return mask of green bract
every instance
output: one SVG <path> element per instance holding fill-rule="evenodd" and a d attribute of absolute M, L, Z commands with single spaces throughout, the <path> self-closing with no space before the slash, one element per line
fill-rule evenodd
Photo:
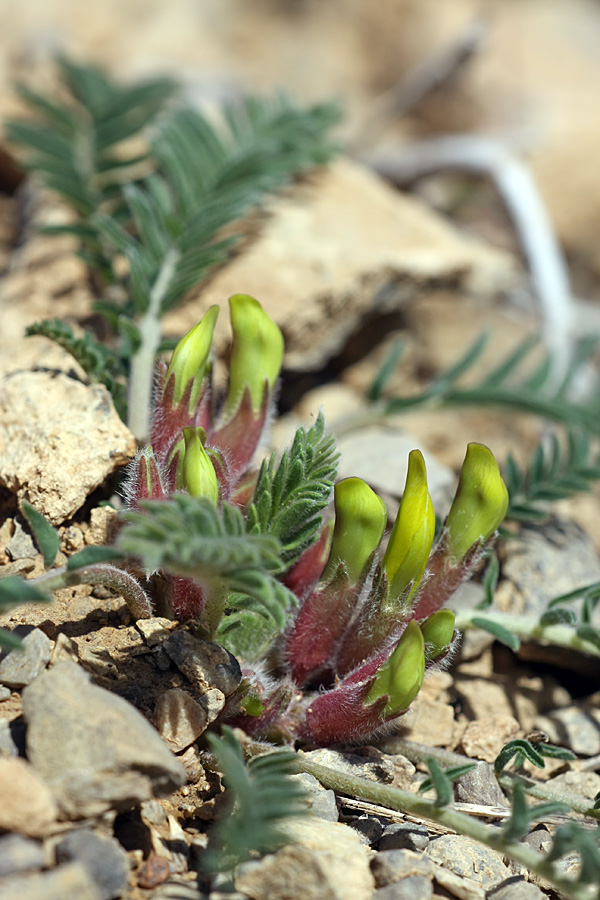
<path fill-rule="evenodd" d="M 414 594 L 423 575 L 430 553 L 435 531 L 435 515 L 428 489 L 425 463 L 420 450 L 412 450 L 409 456 L 408 470 L 405 488 L 397 517 L 390 536 L 383 562 L 390 586 L 390 596 L 397 597 L 412 583 L 410 597 Z"/>
<path fill-rule="evenodd" d="M 239 294 L 231 297 L 229 301 L 232 327 L 234 339 L 230 364 L 228 392 L 224 409 L 224 417 L 230 417 L 236 412 L 245 388 L 248 387 L 254 413 L 260 411 L 265 391 L 265 381 L 271 389 L 279 374 L 283 359 L 284 346 L 283 337 L 279 328 L 255 299 L 247 295 Z"/>
<path fill-rule="evenodd" d="M 328 564 L 323 576 L 326 580 L 333 573 L 339 562 L 345 562 L 351 582 L 356 582 L 360 577 L 370 556 L 378 546 L 383 534 L 387 519 L 387 510 L 381 498 L 360 478 L 350 477 L 339 482 L 335 487 L 335 526 Z"/>
<path fill-rule="evenodd" d="M 489 540 L 504 519 L 508 506 L 509 497 L 496 460 L 489 448 L 480 443 L 469 443 L 461 471 L 458 487 L 446 522 L 448 555 L 453 563 L 460 562 L 474 545 Z"/>
<path fill-rule="evenodd" d="M 411 620 L 405 630 L 399 642 L 389 659 L 381 666 L 367 697 L 367 704 L 371 704 L 384 695 L 388 695 L 388 701 L 384 709 L 384 715 L 389 716 L 407 709 L 418 693 L 422 685 L 425 671 L 424 640 L 421 630 L 415 620 Z"/>
<path fill-rule="evenodd" d="M 426 644 L 426 657 L 427 661 L 436 659 L 448 646 L 451 642 L 454 636 L 455 614 L 450 610 L 444 609 L 435 612 L 419 624 L 420 629 Z"/>
<path fill-rule="evenodd" d="M 183 453 L 178 470 L 181 481 L 177 486 L 185 489 L 192 497 L 205 497 L 217 506 L 219 498 L 219 488 L 216 473 L 210 458 L 205 449 L 206 433 L 203 428 L 187 427 L 183 429 L 184 443 Z"/>
<path fill-rule="evenodd" d="M 210 307 L 200 322 L 189 331 L 179 342 L 175 348 L 167 371 L 166 382 L 173 373 L 175 379 L 173 400 L 175 405 L 180 403 L 190 381 L 193 381 L 189 403 L 190 415 L 194 410 L 200 393 L 203 380 L 208 371 L 214 330 L 219 313 L 219 307 L 215 305 Z"/>

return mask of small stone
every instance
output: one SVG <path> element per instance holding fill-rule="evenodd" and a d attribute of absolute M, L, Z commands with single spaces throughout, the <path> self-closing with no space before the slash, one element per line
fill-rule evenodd
<path fill-rule="evenodd" d="M 56 846 L 56 859 L 58 863 L 79 862 L 87 869 L 103 900 L 111 900 L 122 895 L 127 885 L 129 870 L 129 863 L 127 855 L 116 839 L 99 834 L 89 829 L 70 831 Z"/>
<path fill-rule="evenodd" d="M 555 789 L 580 795 L 591 800 L 600 792 L 600 775 L 595 772 L 588 772 L 568 771 L 553 778 L 548 782 L 548 786 Z"/>
<path fill-rule="evenodd" d="M 421 876 L 410 876 L 401 881 L 390 884 L 375 891 L 371 900 L 430 900 L 433 895 L 433 887 L 431 879 Z"/>
<path fill-rule="evenodd" d="M 371 900 L 375 881 L 369 867 L 369 851 L 361 841 L 359 835 L 346 825 L 328 822 L 313 817 L 286 821 L 284 828 L 292 842 L 276 853 L 238 867 L 235 873 L 235 888 L 253 900 L 291 900 L 300 896 L 304 900 Z"/>
<path fill-rule="evenodd" d="M 520 725 L 514 717 L 509 715 L 498 715 L 496 716 L 488 716 L 469 723 L 462 737 L 461 744 L 466 755 L 473 758 L 483 760 L 489 763 L 493 763 L 505 744 L 519 733 Z"/>
<path fill-rule="evenodd" d="M 140 813 L 143 820 L 145 822 L 152 825 L 159 826 L 167 821 L 167 815 L 163 806 L 157 800 L 149 800 L 142 803 L 140 809 Z"/>
<path fill-rule="evenodd" d="M 19 520 L 14 520 L 14 533 L 6 545 L 6 550 L 12 561 L 23 559 L 35 559 L 38 553 L 32 538 L 23 528 Z"/>
<path fill-rule="evenodd" d="M 237 689 L 241 681 L 241 670 L 235 657 L 219 644 L 212 642 L 201 641 L 186 631 L 180 630 L 170 635 L 163 644 L 164 648 L 170 657 L 180 670 L 201 694 L 210 689 L 218 689 L 227 698 Z"/>
<path fill-rule="evenodd" d="M 374 754 L 345 753 L 327 748 L 323 748 L 307 752 L 303 755 L 308 759 L 345 773 L 365 778 L 370 781 L 381 782 L 392 785 L 396 774 L 395 769 L 390 757 L 372 748 L 365 748 L 365 750 L 374 750 Z"/>
<path fill-rule="evenodd" d="M 158 731 L 173 752 L 179 752 L 184 750 L 192 744 L 205 730 L 208 724 L 208 718 L 206 710 L 195 701 L 186 691 L 179 689 L 170 689 L 161 694 L 157 702 L 154 714 L 154 722 Z"/>
<path fill-rule="evenodd" d="M 301 785 L 306 794 L 307 804 L 312 814 L 327 821 L 338 822 L 339 814 L 334 791 L 325 789 L 316 778 L 308 773 L 302 773 L 289 776 L 291 780 L 296 781 Z"/>
<path fill-rule="evenodd" d="M 499 855 L 476 841 L 466 837 L 454 835 L 443 835 L 431 841 L 426 851 L 429 857 L 434 861 L 458 875 L 488 887 L 496 884 L 510 877 L 511 873 Z"/>
<path fill-rule="evenodd" d="M 3 800 L 0 804 L 0 830 L 13 831 L 33 838 L 45 836 L 56 819 L 56 807 L 49 789 L 28 762 L 20 758 L 0 759 L 0 796 Z"/>
<path fill-rule="evenodd" d="M 484 762 L 477 764 L 473 770 L 455 781 L 455 796 L 458 801 L 498 807 L 508 806 L 507 800 L 500 787 L 491 766 Z"/>
<path fill-rule="evenodd" d="M 178 622 L 161 617 L 154 617 L 147 619 L 140 619 L 135 622 L 135 626 L 143 637 L 148 647 L 153 647 L 162 643 L 177 626 Z"/>
<path fill-rule="evenodd" d="M 455 728 L 455 717 L 454 708 L 449 704 L 419 694 L 412 705 L 410 710 L 401 725 L 401 734 L 404 739 L 437 747 L 446 747 L 452 745 Z"/>
<path fill-rule="evenodd" d="M 151 900 L 206 900 L 206 895 L 200 893 L 200 892 L 194 884 L 177 875 L 172 875 L 167 882 L 157 888 L 151 895 Z M 236 895 L 232 893 L 231 900 L 237 900 Z"/>
<path fill-rule="evenodd" d="M 19 752 L 13 736 L 12 727 L 12 722 L 2 719 L 0 722 L 0 758 L 13 757 L 17 757 Z"/>
<path fill-rule="evenodd" d="M 486 900 L 486 892 L 483 887 L 474 881 L 466 878 L 461 877 L 440 865 L 433 863 L 433 875 L 435 883 L 440 887 L 459 900 Z"/>
<path fill-rule="evenodd" d="M 487 895 L 487 900 L 547 900 L 547 895 L 540 888 L 533 884 L 525 881 L 519 876 L 514 876 L 509 878 L 501 884 L 496 886 Z"/>
<path fill-rule="evenodd" d="M 378 844 L 378 851 L 385 851 L 403 850 L 416 851 L 421 851 L 425 850 L 429 842 L 429 836 L 427 828 L 424 826 L 410 823 L 392 823 L 385 828 Z"/>
<path fill-rule="evenodd" d="M 11 695 L 11 691 L 10 688 L 0 685 L 0 702 L 9 699 Z"/>
<path fill-rule="evenodd" d="M 371 868 L 375 879 L 375 883 L 378 888 L 384 887 L 412 876 L 418 876 L 432 879 L 432 866 L 430 861 L 427 857 L 409 850 L 392 849 L 379 852 L 374 858 L 371 864 Z"/>
<path fill-rule="evenodd" d="M 137 882 L 139 887 L 146 889 L 152 889 L 166 882 L 172 874 L 170 862 L 165 858 L 154 853 L 148 857 L 138 875 Z"/>
<path fill-rule="evenodd" d="M 373 816 L 365 815 L 360 815 L 347 820 L 346 823 L 360 834 L 362 835 L 366 843 L 372 846 L 378 842 L 383 832 L 383 826 L 379 819 Z"/>
<path fill-rule="evenodd" d="M 75 663 L 65 660 L 47 671 L 23 691 L 24 716 L 27 722 L 27 753 L 32 764 L 50 787 L 62 811 L 73 819 L 99 815 L 107 811 L 128 809 L 156 795 L 168 794 L 185 783 L 185 770 L 142 714 L 124 699 L 92 683 L 89 676 Z"/>
<path fill-rule="evenodd" d="M 0 900 L 102 900 L 102 896 L 93 881 L 87 869 L 79 863 L 66 864 L 44 873 L 15 876 L 7 879 L 0 886 Z"/>
<path fill-rule="evenodd" d="M 32 629 L 28 626 L 16 626 L 12 633 L 16 636 L 21 637 L 24 646 L 24 650 L 14 649 L 9 651 L 2 659 L 0 663 L 0 682 L 10 688 L 20 688 L 32 683 L 49 662 L 51 654 L 51 643 L 47 636 L 37 628 Z"/>
<path fill-rule="evenodd" d="M 71 525 L 61 529 L 61 539 L 60 548 L 63 553 L 72 554 L 82 549 L 85 545 L 83 533 L 77 526 Z"/>
<path fill-rule="evenodd" d="M 77 663 L 79 657 L 78 648 L 76 643 L 64 633 L 60 632 L 57 636 L 51 656 L 49 665 L 51 667 L 62 661 L 69 660 Z"/>
<path fill-rule="evenodd" d="M 19 834 L 13 833 L 0 837 L 0 879 L 8 876 L 29 871 L 42 869 L 45 863 L 44 851 L 41 843 Z"/>
<path fill-rule="evenodd" d="M 584 710 L 577 706 L 569 706 L 538 717 L 535 722 L 535 726 L 545 732 L 552 743 L 568 746 L 576 755 L 593 756 L 600 754 L 600 710 Z"/>
<path fill-rule="evenodd" d="M 102 545 L 112 544 L 119 530 L 119 518 L 118 511 L 109 505 L 93 508 L 90 514 L 90 519 L 85 536 L 87 545 Z"/>

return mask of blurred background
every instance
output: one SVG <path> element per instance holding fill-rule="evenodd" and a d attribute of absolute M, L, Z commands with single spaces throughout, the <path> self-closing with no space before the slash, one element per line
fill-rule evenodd
<path fill-rule="evenodd" d="M 489 136 L 509 147 L 529 163 L 560 239 L 569 256 L 576 292 L 595 298 L 599 271 L 600 184 L 597 173 L 600 144 L 600 123 L 597 112 L 600 77 L 600 4 L 594 0 L 384 0 L 369 4 L 363 0 L 209 0 L 107 0 L 86 4 L 79 0 L 1 0 L 0 17 L 3 51 L 0 57 L 0 120 L 16 111 L 11 82 L 25 78 L 41 87 L 51 76 L 53 56 L 60 51 L 79 61 L 100 63 L 120 78 L 163 73 L 176 75 L 198 101 L 219 100 L 244 92 L 282 89 L 301 100 L 341 99 L 346 113 L 340 137 L 349 150 L 364 157 L 385 146 L 397 151 L 417 139 L 455 132 Z M 490 241 L 507 242 L 511 239 L 489 214 L 482 216 L 472 190 L 442 190 L 428 185 L 429 199 L 471 225 L 474 219 Z"/>

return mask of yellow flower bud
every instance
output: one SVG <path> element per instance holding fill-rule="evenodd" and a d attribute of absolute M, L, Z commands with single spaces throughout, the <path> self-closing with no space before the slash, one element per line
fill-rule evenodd
<path fill-rule="evenodd" d="M 193 381 L 189 405 L 190 415 L 194 411 L 201 389 L 203 380 L 208 370 L 214 330 L 219 311 L 219 307 L 215 305 L 210 307 L 200 322 L 189 331 L 179 342 L 175 348 L 167 372 L 166 383 L 173 373 L 175 377 L 174 396 L 174 404 L 179 405 L 191 379 Z"/>
<path fill-rule="evenodd" d="M 367 697 L 366 704 L 371 704 L 384 695 L 388 695 L 388 701 L 383 711 L 384 715 L 389 716 L 407 709 L 418 693 L 423 683 L 425 669 L 424 640 L 421 630 L 415 620 L 411 620 L 405 630 L 401 639 L 390 657 L 380 668 Z"/>
<path fill-rule="evenodd" d="M 205 497 L 216 505 L 219 499 L 219 485 L 214 467 L 204 445 L 206 434 L 203 428 L 185 427 L 183 431 L 184 448 L 179 461 L 176 486 L 187 490 L 190 495 L 196 497 Z"/>
<path fill-rule="evenodd" d="M 333 538 L 327 566 L 323 575 L 325 579 L 332 575 L 340 561 L 345 563 L 352 583 L 358 581 L 369 558 L 381 541 L 387 520 L 387 510 L 381 498 L 361 478 L 349 477 L 336 484 L 334 489 L 335 523 Z"/>
<path fill-rule="evenodd" d="M 255 299 L 247 295 L 238 294 L 231 297 L 229 301 L 232 327 L 234 339 L 230 367 L 228 392 L 224 409 L 224 417 L 229 418 L 236 412 L 246 385 L 249 390 L 254 413 L 260 411 L 265 389 L 265 381 L 271 389 L 279 374 L 283 360 L 284 342 L 280 329 Z"/>
<path fill-rule="evenodd" d="M 502 522 L 506 514 L 509 499 L 507 489 L 501 476 L 497 462 L 491 451 L 484 444 L 470 443 L 462 466 L 458 487 L 450 511 L 446 520 L 448 554 L 452 563 L 459 563 L 473 546 L 490 538 Z"/>
<path fill-rule="evenodd" d="M 398 597 L 412 582 L 411 597 L 416 590 L 425 570 L 433 541 L 435 529 L 435 514 L 428 489 L 425 462 L 419 449 L 410 452 L 406 483 L 398 514 L 389 539 L 383 562 L 383 566 L 388 578 L 391 597 Z"/>

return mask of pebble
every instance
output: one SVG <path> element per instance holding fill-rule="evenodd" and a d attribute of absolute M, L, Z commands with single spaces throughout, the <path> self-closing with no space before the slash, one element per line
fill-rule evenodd
<path fill-rule="evenodd" d="M 360 815 L 347 820 L 346 823 L 364 837 L 365 842 L 372 846 L 376 844 L 380 839 L 383 832 L 383 826 L 380 820 L 374 816 L 364 815 Z"/>
<path fill-rule="evenodd" d="M 594 756 L 600 754 L 600 711 L 594 710 L 584 710 L 577 706 L 571 706 L 553 711 L 546 715 L 538 717 L 535 722 L 535 727 L 540 729 L 547 734 L 551 742 L 563 746 L 567 746 L 578 755 Z"/>
<path fill-rule="evenodd" d="M 394 883 L 382 888 L 376 890 L 373 895 L 372 900 L 430 900 L 433 895 L 433 887 L 431 879 L 421 876 L 410 876 L 402 881 Z"/>
<path fill-rule="evenodd" d="M 10 688 L 0 685 L 0 701 L 6 700 L 10 698 L 11 694 L 11 692 Z"/>
<path fill-rule="evenodd" d="M 125 810 L 156 795 L 168 794 L 186 782 L 185 769 L 169 750 L 155 730 L 133 706 L 122 698 L 92 683 L 90 677 L 74 662 L 64 661 L 49 669 L 23 692 L 24 715 L 27 722 L 27 754 L 33 766 L 49 785 L 63 813 L 74 819 L 100 815 L 109 810 Z"/>
<path fill-rule="evenodd" d="M 375 759 L 355 753 L 347 753 L 327 748 L 323 748 L 304 753 L 306 758 L 315 762 L 335 769 L 336 771 L 361 777 L 371 781 L 393 784 L 396 775 L 396 771 L 390 757 L 375 750 Z"/>
<path fill-rule="evenodd" d="M 201 641 L 186 631 L 180 630 L 171 634 L 163 643 L 164 649 L 175 664 L 201 694 L 212 688 L 216 688 L 228 697 L 236 690 L 241 681 L 241 671 L 237 659 L 223 647 L 217 643 Z"/>
<path fill-rule="evenodd" d="M 56 819 L 56 806 L 48 787 L 26 760 L 16 757 L 0 759 L 0 830 L 13 831 L 33 838 L 45 836 Z"/>
<path fill-rule="evenodd" d="M 201 894 L 197 887 L 192 883 L 178 876 L 172 876 L 168 881 L 157 888 L 150 896 L 150 900 L 205 900 L 205 895 Z M 236 895 L 232 894 L 230 900 L 236 900 Z"/>
<path fill-rule="evenodd" d="M 339 814 L 334 791 L 325 789 L 315 777 L 308 773 L 300 773 L 300 774 L 289 776 L 291 780 L 296 781 L 302 786 L 306 794 L 307 803 L 312 814 L 322 819 L 333 822 L 338 822 Z"/>
<path fill-rule="evenodd" d="M 78 862 L 60 866 L 47 872 L 25 875 L 14 876 L 7 879 L 0 885 L 0 900 L 103 900 L 87 869 Z"/>
<path fill-rule="evenodd" d="M 435 863 L 433 865 L 433 875 L 435 883 L 449 894 L 461 900 L 486 900 L 486 892 L 482 886 L 474 881 L 466 878 L 464 878 Z"/>
<path fill-rule="evenodd" d="M 129 870 L 129 861 L 126 853 L 116 839 L 99 834 L 89 829 L 73 830 L 63 838 L 56 847 L 56 859 L 58 863 L 79 862 L 88 871 L 97 888 L 102 900 L 109 900 L 121 896 L 127 886 Z"/>
<path fill-rule="evenodd" d="M 238 867 L 235 873 L 235 888 L 253 900 L 289 900 L 296 897 L 308 900 L 371 900 L 374 887 L 374 879 L 369 866 L 370 852 L 353 829 L 341 823 L 333 823 L 313 817 L 300 818 L 285 822 L 286 833 L 293 842 L 285 846 L 276 853 Z"/>
<path fill-rule="evenodd" d="M 397 850 L 424 851 L 429 843 L 429 836 L 427 828 L 424 826 L 410 823 L 392 823 L 385 828 L 378 844 L 378 851 L 392 851 Z"/>
<path fill-rule="evenodd" d="M 426 878 L 431 881 L 432 875 L 432 866 L 430 860 L 421 854 L 405 849 L 392 849 L 379 852 L 372 861 L 371 867 L 375 880 L 376 887 L 381 888 L 414 876 Z"/>
<path fill-rule="evenodd" d="M 41 842 L 15 833 L 0 836 L 0 879 L 11 875 L 40 869 L 44 866 L 45 856 Z"/>
<path fill-rule="evenodd" d="M 488 888 L 510 877 L 511 871 L 504 864 L 499 855 L 473 839 L 455 835 L 443 835 L 430 842 L 426 852 L 431 859 L 455 874 L 473 881 Z"/>
<path fill-rule="evenodd" d="M 140 619 L 135 622 L 135 626 L 142 636 L 148 647 L 152 648 L 162 643 L 177 626 L 178 622 L 162 617 L 153 617 L 148 619 Z"/>
<path fill-rule="evenodd" d="M 578 794 L 591 800 L 600 792 L 600 775 L 595 772 L 588 772 L 568 771 L 551 779 L 548 783 L 549 787 L 562 791 Z"/>
<path fill-rule="evenodd" d="M 479 759 L 489 763 L 493 763 L 505 744 L 517 736 L 520 730 L 519 722 L 511 715 L 501 715 L 485 716 L 475 721 L 469 723 L 461 739 L 462 748 L 467 756 L 475 759 Z"/>
<path fill-rule="evenodd" d="M 156 887 L 166 882 L 172 874 L 171 867 L 169 860 L 152 852 L 148 857 L 138 875 L 137 882 L 139 887 L 148 890 Z"/>
<path fill-rule="evenodd" d="M 181 752 L 191 745 L 205 730 L 208 724 L 208 715 L 207 710 L 194 700 L 190 694 L 183 690 L 175 688 L 165 691 L 158 699 L 154 714 L 154 723 L 159 733 L 173 752 Z"/>
<path fill-rule="evenodd" d="M 18 520 L 14 520 L 14 533 L 6 545 L 6 550 L 12 561 L 23 559 L 34 559 L 38 553 L 32 538 L 23 528 L 21 524 Z"/>
<path fill-rule="evenodd" d="M 12 722 L 2 718 L 0 721 L 0 758 L 11 757 L 15 757 L 19 755 L 17 747 L 13 737 Z"/>
<path fill-rule="evenodd" d="M 474 769 L 455 781 L 455 796 L 458 801 L 493 806 L 508 806 L 507 800 L 498 783 L 492 767 L 484 762 L 479 762 Z"/>
<path fill-rule="evenodd" d="M 513 876 L 506 881 L 492 889 L 487 896 L 487 900 L 547 900 L 547 895 L 540 888 L 533 884 L 525 881 L 519 876 Z"/>
<path fill-rule="evenodd" d="M 24 646 L 24 650 L 14 649 L 7 653 L 0 663 L 0 682 L 10 688 L 21 688 L 32 683 L 47 665 L 51 655 L 51 643 L 49 639 L 41 630 L 27 626 L 18 626 L 11 632 L 15 635 L 21 637 Z"/>

